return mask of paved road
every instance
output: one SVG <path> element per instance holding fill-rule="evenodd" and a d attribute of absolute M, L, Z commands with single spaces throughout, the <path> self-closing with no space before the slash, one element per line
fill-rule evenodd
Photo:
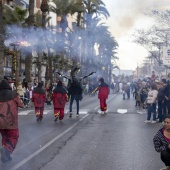
<path fill-rule="evenodd" d="M 97 96 L 93 97 L 85 96 L 81 104 L 80 117 L 73 116 L 73 118 L 69 118 L 67 114 L 62 122 L 53 122 L 54 118 L 52 108 L 51 106 L 46 106 L 44 120 L 40 123 L 36 123 L 33 109 L 28 109 L 20 110 L 19 122 L 20 132 L 20 138 L 17 147 L 12 156 L 12 161 L 7 164 L 0 163 L 0 170 L 50 170 L 121 170 L 159 170 L 163 165 L 159 158 L 159 154 L 154 151 L 152 139 L 155 134 L 162 125 L 160 124 L 145 124 L 146 114 L 138 114 L 136 111 L 134 99 L 126 100 L 122 100 L 122 94 L 110 94 L 108 101 L 108 112 L 105 116 L 98 113 L 99 108 L 98 106 L 99 102 Z M 122 114 L 118 113 L 122 108 L 126 113 Z M 66 107 L 66 113 L 68 110 L 68 104 Z"/>

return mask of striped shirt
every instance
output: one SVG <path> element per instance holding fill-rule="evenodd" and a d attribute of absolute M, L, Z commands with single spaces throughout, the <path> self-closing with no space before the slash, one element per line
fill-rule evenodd
<path fill-rule="evenodd" d="M 170 151 L 170 148 L 169 150 L 168 146 L 170 143 L 170 142 L 167 141 L 163 133 L 163 129 L 164 128 L 160 129 L 154 137 L 153 140 L 154 146 L 156 151 L 159 152 L 165 151 L 168 150 Z"/>

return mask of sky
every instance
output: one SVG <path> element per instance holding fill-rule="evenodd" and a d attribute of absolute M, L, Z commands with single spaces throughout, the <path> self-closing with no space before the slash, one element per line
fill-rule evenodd
<path fill-rule="evenodd" d="M 110 31 L 115 38 L 119 45 L 117 52 L 117 55 L 119 58 L 116 63 L 122 69 L 128 69 L 135 70 L 137 66 L 138 63 L 139 67 L 144 59 L 144 58 L 148 56 L 148 52 L 141 46 L 132 42 L 130 37 L 135 29 L 146 28 L 150 26 L 154 23 L 152 19 L 144 15 L 143 12 L 146 10 L 150 10 L 154 8 L 169 8 L 170 10 L 170 0 L 116 0 L 103 0 L 104 4 L 105 2 L 106 7 L 110 14 L 110 16 L 108 20 L 104 20 L 109 27 L 110 27 Z"/>

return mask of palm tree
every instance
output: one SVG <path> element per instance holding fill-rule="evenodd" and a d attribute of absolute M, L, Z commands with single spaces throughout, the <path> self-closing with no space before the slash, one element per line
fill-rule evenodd
<path fill-rule="evenodd" d="M 26 19 L 28 9 L 24 9 L 24 10 L 18 7 L 16 7 L 13 9 L 7 6 L 4 6 L 5 12 L 3 14 L 4 19 L 4 23 L 7 25 L 15 25 L 21 28 L 22 30 L 22 26 L 27 26 L 27 17 Z M 31 80 L 31 71 L 30 71 L 32 68 L 32 48 L 30 47 L 26 48 L 30 50 L 26 50 L 31 52 L 26 53 L 25 64 L 25 73 L 26 81 L 30 82 Z M 19 80 L 19 67 L 17 67 L 17 69 L 15 73 L 17 79 L 16 80 L 17 83 Z M 19 63 L 19 59 L 18 52 L 16 53 L 17 63 Z M 11 35 L 8 36 L 16 36 L 14 32 L 14 35 L 9 34 Z M 12 29 L 13 28 L 7 27 L 10 29 Z M 15 45 L 14 42 L 13 44 Z M 11 31 L 12 33 L 12 30 Z"/>
<path fill-rule="evenodd" d="M 29 0 L 29 12 L 28 23 L 28 27 L 34 26 L 34 6 L 35 0 Z"/>
<path fill-rule="evenodd" d="M 4 24 L 9 25 L 13 25 L 22 26 L 26 24 L 26 20 L 27 12 L 29 10 L 25 9 L 24 10 L 18 7 L 16 7 L 13 9 L 8 6 L 4 5 L 3 7 L 4 9 L 3 16 Z"/>
<path fill-rule="evenodd" d="M 50 11 L 58 15 L 57 16 L 57 17 L 61 17 L 61 19 L 58 23 L 58 27 L 63 29 L 62 30 L 62 31 L 66 31 L 65 30 L 68 26 L 68 24 L 66 16 L 70 13 L 71 13 L 71 12 L 73 5 L 73 0 L 52 0 L 52 2 L 56 5 L 54 6 L 55 5 L 50 5 Z"/>
<path fill-rule="evenodd" d="M 87 26 L 90 25 L 92 19 L 94 14 L 96 14 L 96 16 L 102 15 L 107 18 L 110 16 L 109 13 L 105 7 L 105 5 L 102 0 L 74 0 L 74 5 L 71 10 L 72 14 L 76 12 L 78 12 L 77 19 L 77 26 L 81 25 L 80 24 L 81 14 L 82 12 L 85 16 L 85 22 Z"/>
<path fill-rule="evenodd" d="M 4 33 L 4 29 L 3 25 L 4 27 L 3 20 L 3 14 L 2 16 L 3 13 L 2 0 L 0 0 L 0 72 L 1 72 L 0 76 L 0 80 L 4 79 L 3 78 L 4 72 L 3 68 L 4 54 L 4 41 L 3 37 Z"/>

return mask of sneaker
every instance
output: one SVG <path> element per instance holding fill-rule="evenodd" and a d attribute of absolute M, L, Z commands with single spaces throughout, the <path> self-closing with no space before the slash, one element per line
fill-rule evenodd
<path fill-rule="evenodd" d="M 79 117 L 79 113 L 75 116 Z"/>
<path fill-rule="evenodd" d="M 55 121 L 56 122 L 58 120 L 59 116 L 55 116 L 54 122 Z"/>
<path fill-rule="evenodd" d="M 44 116 L 39 116 L 39 120 L 42 121 L 43 117 Z"/>
<path fill-rule="evenodd" d="M 153 121 L 150 122 L 152 123 L 157 123 L 157 122 L 153 120 Z"/>
<path fill-rule="evenodd" d="M 69 117 L 71 118 L 72 117 L 72 113 L 70 113 Z"/>
<path fill-rule="evenodd" d="M 10 157 L 10 153 L 6 148 L 2 147 L 0 150 L 1 156 L 1 161 L 3 162 L 7 162 L 11 160 L 13 158 Z"/>
<path fill-rule="evenodd" d="M 62 121 L 63 119 L 63 117 L 59 117 L 59 120 Z"/>
<path fill-rule="evenodd" d="M 43 118 L 43 117 L 39 115 L 37 118 L 37 122 L 41 121 Z"/>
<path fill-rule="evenodd" d="M 170 170 L 170 166 L 166 166 L 166 167 L 159 169 L 162 170 Z"/>
<path fill-rule="evenodd" d="M 147 123 L 151 123 L 151 121 L 150 120 L 146 120 L 143 122 Z"/>

